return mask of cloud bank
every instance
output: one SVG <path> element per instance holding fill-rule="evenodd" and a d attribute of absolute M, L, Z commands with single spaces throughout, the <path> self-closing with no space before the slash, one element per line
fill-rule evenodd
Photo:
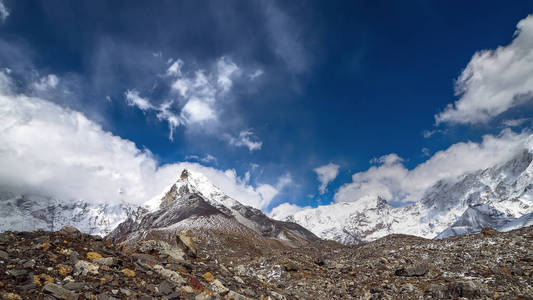
<path fill-rule="evenodd" d="M 184 162 L 160 165 L 148 150 L 141 150 L 132 142 L 106 131 L 102 127 L 79 112 L 67 109 L 43 99 L 14 93 L 10 90 L 12 83 L 8 74 L 4 70 L 0 75 L 0 166 L 0 185 L 2 190 L 50 196 L 65 200 L 78 199 L 93 203 L 112 203 L 123 202 L 135 204 L 143 203 L 158 194 L 166 187 L 175 181 L 185 167 L 202 173 L 229 195 L 245 204 L 260 209 L 265 208 L 279 192 L 278 183 L 274 186 L 262 183 L 251 186 L 249 179 L 240 178 L 234 169 L 222 170 L 204 166 L 198 163 Z M 133 92 L 131 99 L 132 103 L 142 103 Z"/>
<path fill-rule="evenodd" d="M 314 171 L 317 175 L 319 182 L 321 183 L 318 189 L 320 194 L 324 194 L 327 190 L 327 185 L 333 180 L 337 177 L 339 170 L 339 165 L 333 163 L 329 163 L 329 164 L 319 167 L 315 168 Z"/>
<path fill-rule="evenodd" d="M 403 160 L 397 155 L 393 153 L 374 160 L 379 164 L 365 171 L 352 174 L 352 182 L 344 185 L 338 190 L 334 197 L 336 202 L 353 202 L 367 197 L 375 198 L 379 196 L 391 201 L 405 203 L 418 201 L 422 196 L 425 190 L 441 179 L 454 179 L 463 174 L 487 168 L 506 161 L 525 148 L 533 146 L 533 136 L 530 132 L 516 133 L 506 128 L 498 135 L 485 135 L 480 143 L 470 142 L 463 142 L 455 144 L 444 150 L 436 152 L 429 159 L 410 170 L 403 165 Z"/>
<path fill-rule="evenodd" d="M 445 123 L 468 124 L 485 123 L 509 109 L 533 100 L 533 14 L 518 22 L 513 42 L 506 46 L 501 46 L 494 50 L 485 50 L 476 52 L 456 82 L 456 94 L 461 97 L 453 104 L 449 104 L 444 111 L 435 116 L 436 124 Z"/>

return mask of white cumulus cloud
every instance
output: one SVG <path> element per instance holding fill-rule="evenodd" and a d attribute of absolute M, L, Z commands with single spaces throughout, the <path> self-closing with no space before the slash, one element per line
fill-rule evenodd
<path fill-rule="evenodd" d="M 314 171 L 317 175 L 319 182 L 321 183 L 318 189 L 320 194 L 324 194 L 327 190 L 327 186 L 330 182 L 336 178 L 339 172 L 339 165 L 333 163 L 329 163 L 329 164 L 318 167 L 314 169 Z"/>
<path fill-rule="evenodd" d="M 449 104 L 443 112 L 435 116 L 436 123 L 454 123 L 473 124 L 486 122 L 506 111 L 519 105 L 533 100 L 533 15 L 529 15 L 518 23 L 514 39 L 508 46 L 501 46 L 494 50 L 485 50 L 476 52 L 456 82 L 456 94 L 461 97 L 453 104 Z"/>

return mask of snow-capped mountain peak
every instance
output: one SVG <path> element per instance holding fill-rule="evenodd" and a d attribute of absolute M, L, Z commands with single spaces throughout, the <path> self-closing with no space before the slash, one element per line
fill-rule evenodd
<path fill-rule="evenodd" d="M 201 195 L 209 202 L 213 205 L 218 206 L 222 205 L 226 207 L 232 207 L 238 202 L 224 194 L 221 189 L 211 183 L 207 177 L 201 173 L 192 171 L 187 169 L 184 169 L 176 182 L 164 189 L 162 193 L 154 197 L 142 205 L 150 211 L 154 211 L 166 206 L 186 194 L 192 194 L 196 193 Z"/>
<path fill-rule="evenodd" d="M 219 188 L 212 184 L 206 176 L 200 173 L 185 169 L 175 183 L 166 188 L 161 194 L 146 202 L 143 206 L 148 209 L 148 213 L 136 222 L 128 220 L 123 223 L 111 234 L 111 238 L 117 240 L 133 240 L 141 238 L 149 232 L 158 231 L 172 232 L 177 230 L 191 227 L 205 229 L 214 229 L 229 232 L 241 232 L 248 231 L 263 237 L 286 240 L 289 235 L 291 240 L 310 241 L 318 238 L 301 226 L 293 223 L 278 221 L 270 219 L 259 210 L 242 204 L 238 201 L 227 195 Z"/>

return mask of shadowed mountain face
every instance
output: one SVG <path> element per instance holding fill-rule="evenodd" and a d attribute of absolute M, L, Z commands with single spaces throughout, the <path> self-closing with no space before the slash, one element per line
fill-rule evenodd
<path fill-rule="evenodd" d="M 266 244 L 277 243 L 281 245 L 296 246 L 302 246 L 318 239 L 315 235 L 298 224 L 270 219 L 260 211 L 251 207 L 243 205 L 234 199 L 226 195 L 206 179 L 203 175 L 184 170 L 177 182 L 167 189 L 164 194 L 149 201 L 145 205 L 149 210 L 138 218 L 128 218 L 106 237 L 116 242 L 130 242 L 152 238 L 171 240 L 182 230 L 189 229 L 200 232 L 209 232 L 221 235 L 231 235 L 260 244 Z"/>

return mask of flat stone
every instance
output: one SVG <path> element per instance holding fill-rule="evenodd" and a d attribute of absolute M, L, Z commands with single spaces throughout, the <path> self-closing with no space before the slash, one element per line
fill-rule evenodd
<path fill-rule="evenodd" d="M 80 291 L 84 288 L 85 284 L 86 283 L 80 282 L 69 282 L 65 284 L 64 287 L 65 288 L 69 290 L 76 291 Z"/>
<path fill-rule="evenodd" d="M 8 253 L 4 251 L 0 250 L 0 259 L 8 259 L 9 257 Z"/>
<path fill-rule="evenodd" d="M 93 262 L 98 264 L 100 265 L 113 266 L 117 264 L 117 259 L 113 257 L 109 257 L 105 258 L 99 258 L 93 259 Z"/>
<path fill-rule="evenodd" d="M 29 272 L 23 269 L 13 269 L 15 270 L 11 270 L 7 271 L 8 275 L 16 277 L 18 277 L 26 275 Z"/>
<path fill-rule="evenodd" d="M 77 300 L 79 296 L 78 295 L 78 294 L 68 290 L 58 285 L 51 283 L 48 284 L 44 286 L 44 291 L 51 293 L 53 296 L 59 299 L 68 300 Z"/>

